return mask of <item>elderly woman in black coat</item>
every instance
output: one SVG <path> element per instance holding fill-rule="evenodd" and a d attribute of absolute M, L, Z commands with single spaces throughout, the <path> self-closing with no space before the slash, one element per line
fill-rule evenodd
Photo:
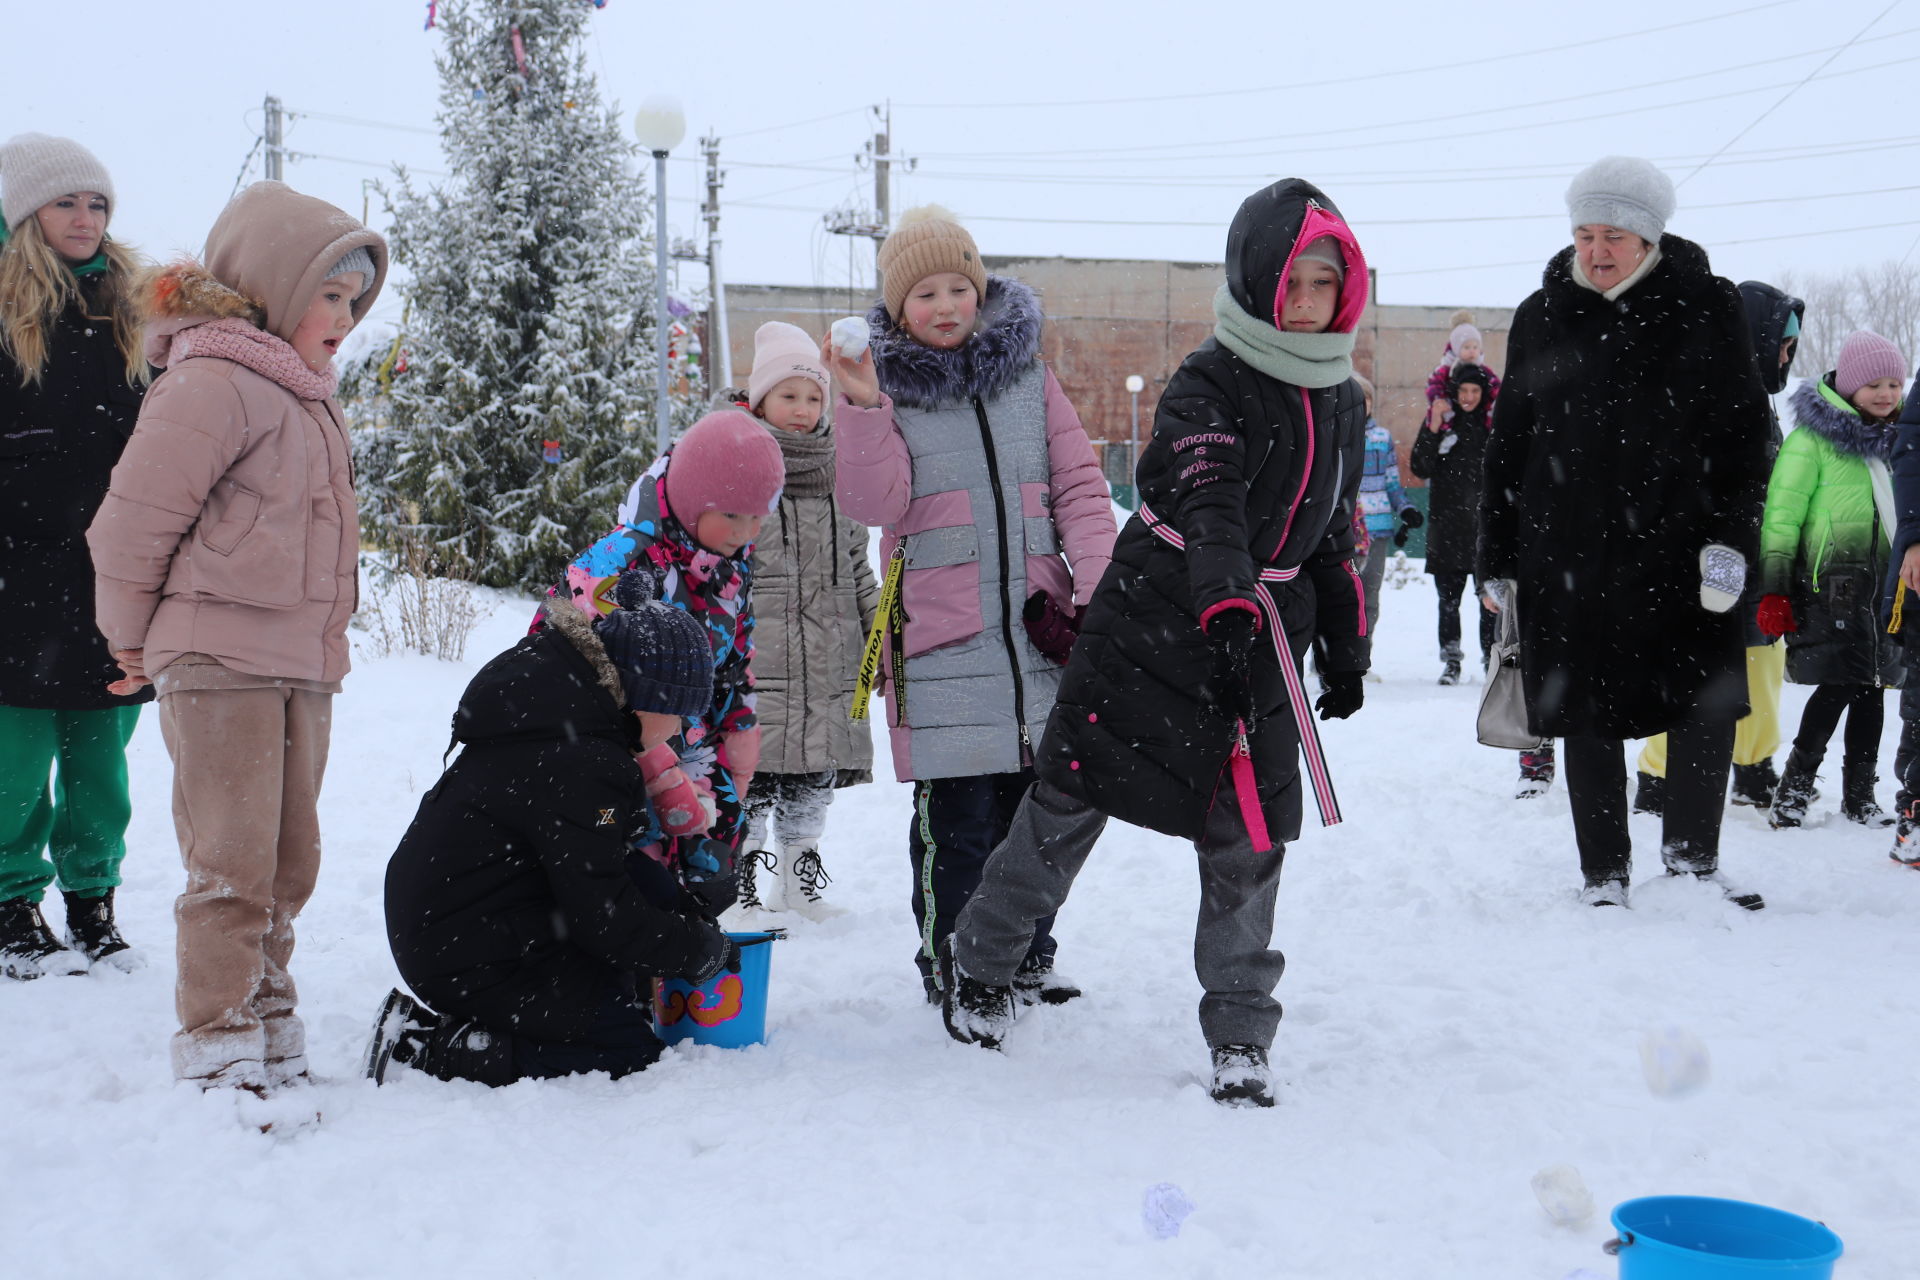
<path fill-rule="evenodd" d="M 1671 743 L 1662 848 L 1665 870 L 1711 881 L 1739 905 L 1758 910 L 1762 898 L 1730 889 L 1718 872 L 1718 839 L 1736 720 L 1748 710 L 1742 624 L 1736 605 L 1755 556 L 1765 491 L 1769 414 L 1737 289 L 1713 273 L 1702 247 L 1663 231 L 1675 205 L 1672 183 L 1645 160 L 1609 156 L 1580 173 L 1567 192 L 1575 243 L 1549 261 L 1542 287 L 1520 305 L 1510 329 L 1507 378 L 1494 411 L 1482 512 L 1480 569 L 1496 602 L 1517 609 L 1524 691 L 1533 731 L 1566 740 L 1563 756 L 1585 884 L 1581 900 L 1594 905 L 1626 905 L 1630 868 L 1624 740 L 1668 731 Z"/>

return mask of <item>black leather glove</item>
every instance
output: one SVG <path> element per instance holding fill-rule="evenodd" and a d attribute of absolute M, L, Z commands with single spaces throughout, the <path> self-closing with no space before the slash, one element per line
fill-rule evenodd
<path fill-rule="evenodd" d="M 1364 699 L 1363 674 L 1355 672 L 1333 672 L 1323 675 L 1324 689 L 1314 704 L 1321 720 L 1348 718 L 1362 706 Z"/>
<path fill-rule="evenodd" d="M 1238 720 L 1250 728 L 1256 720 L 1251 686 L 1250 657 L 1255 635 L 1257 617 L 1249 611 L 1237 608 L 1220 611 L 1208 623 L 1206 633 L 1214 658 L 1214 681 L 1220 707 L 1230 718 Z"/>
<path fill-rule="evenodd" d="M 1425 522 L 1425 517 L 1418 507 L 1410 505 L 1403 508 L 1399 513 L 1401 523 L 1407 530 L 1422 527 Z"/>

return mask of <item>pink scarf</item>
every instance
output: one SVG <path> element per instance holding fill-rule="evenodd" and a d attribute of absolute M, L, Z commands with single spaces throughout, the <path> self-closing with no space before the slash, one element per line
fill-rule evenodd
<path fill-rule="evenodd" d="M 339 376 L 331 367 L 324 373 L 313 371 L 286 341 L 239 318 L 230 317 L 211 320 L 195 320 L 175 329 L 176 322 L 162 321 L 150 327 L 146 344 L 148 359 L 162 368 L 193 357 L 212 357 L 230 360 L 263 375 L 302 399 L 320 401 L 333 396 Z"/>

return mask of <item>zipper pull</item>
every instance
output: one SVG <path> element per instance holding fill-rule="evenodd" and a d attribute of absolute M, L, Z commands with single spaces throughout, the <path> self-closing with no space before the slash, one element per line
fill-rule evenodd
<path fill-rule="evenodd" d="M 1030 751 L 1032 745 L 1028 729 L 1023 721 L 1020 726 L 1020 739 L 1023 750 Z"/>

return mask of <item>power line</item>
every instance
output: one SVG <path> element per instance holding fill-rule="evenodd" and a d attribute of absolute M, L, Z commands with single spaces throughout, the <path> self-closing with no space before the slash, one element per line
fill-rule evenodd
<path fill-rule="evenodd" d="M 1588 115 L 1534 120 L 1503 126 L 1487 126 L 1476 131 L 1481 135 L 1560 126 L 1729 99 L 1805 83 L 1814 79 L 1836 79 L 1920 61 L 1920 56 L 1910 56 L 1823 75 L 1816 73 L 1796 82 L 1779 82 L 1685 99 L 1657 102 Z M 1176 150 L 1192 143 L 1168 143 L 1112 148 L 1077 148 L 1057 151 L 925 153 L 927 159 L 958 159 L 992 161 L 1045 161 L 1049 163 L 1101 163 L 1123 158 L 1156 159 L 1155 153 Z M 1292 155 L 1370 147 L 1396 146 L 1453 139 L 1455 132 L 1390 139 L 1357 140 L 1288 149 Z M 1236 146 L 1290 141 L 1295 139 L 1325 137 L 1329 130 L 1300 133 L 1260 135 L 1218 141 L 1217 146 Z M 1273 155 L 1270 147 L 1256 151 L 1190 154 L 1179 159 L 1230 159 L 1261 158 Z M 1542 102 L 1511 104 L 1490 110 L 1501 115 L 1572 99 L 1555 99 Z M 1634 86 L 1635 91 L 1697 78 L 1686 76 Z M 1414 121 L 1398 121 L 1369 127 L 1388 128 L 1435 119 L 1427 117 Z"/>
<path fill-rule="evenodd" d="M 728 141 L 796 128 L 856 114 L 864 115 L 870 108 L 866 107 L 856 107 L 841 110 L 823 115 L 793 122 L 726 134 Z"/>
<path fill-rule="evenodd" d="M 1295 82 L 1240 89 L 1201 91 L 1175 94 L 1068 100 L 1041 100 L 1021 102 L 994 102 L 902 103 L 897 105 L 912 109 L 938 110 L 955 109 L 1031 109 L 1061 107 L 1109 106 L 1208 99 L 1350 85 L 1360 82 L 1440 71 L 1455 72 L 1455 66 L 1436 67 L 1430 64 L 1315 81 Z M 1475 66 L 1596 46 L 1740 16 L 1784 5 L 1791 0 L 1775 0 L 1731 11 L 1645 29 L 1562 44 L 1479 57 Z"/>
<path fill-rule="evenodd" d="M 1848 41 L 1832 53 L 1816 67 L 1734 136 L 1720 151 L 1743 138 L 1783 104 L 1827 66 L 1866 35 L 1868 31 L 1899 4 L 1899 0 L 1893 1 Z M 1713 162 L 1720 155 L 1719 150 L 1674 184 L 1677 189 Z"/>
<path fill-rule="evenodd" d="M 327 113 L 288 109 L 285 114 L 290 118 L 301 118 L 349 125 L 358 127 L 373 128 L 438 136 L 439 130 L 433 128 Z"/>

